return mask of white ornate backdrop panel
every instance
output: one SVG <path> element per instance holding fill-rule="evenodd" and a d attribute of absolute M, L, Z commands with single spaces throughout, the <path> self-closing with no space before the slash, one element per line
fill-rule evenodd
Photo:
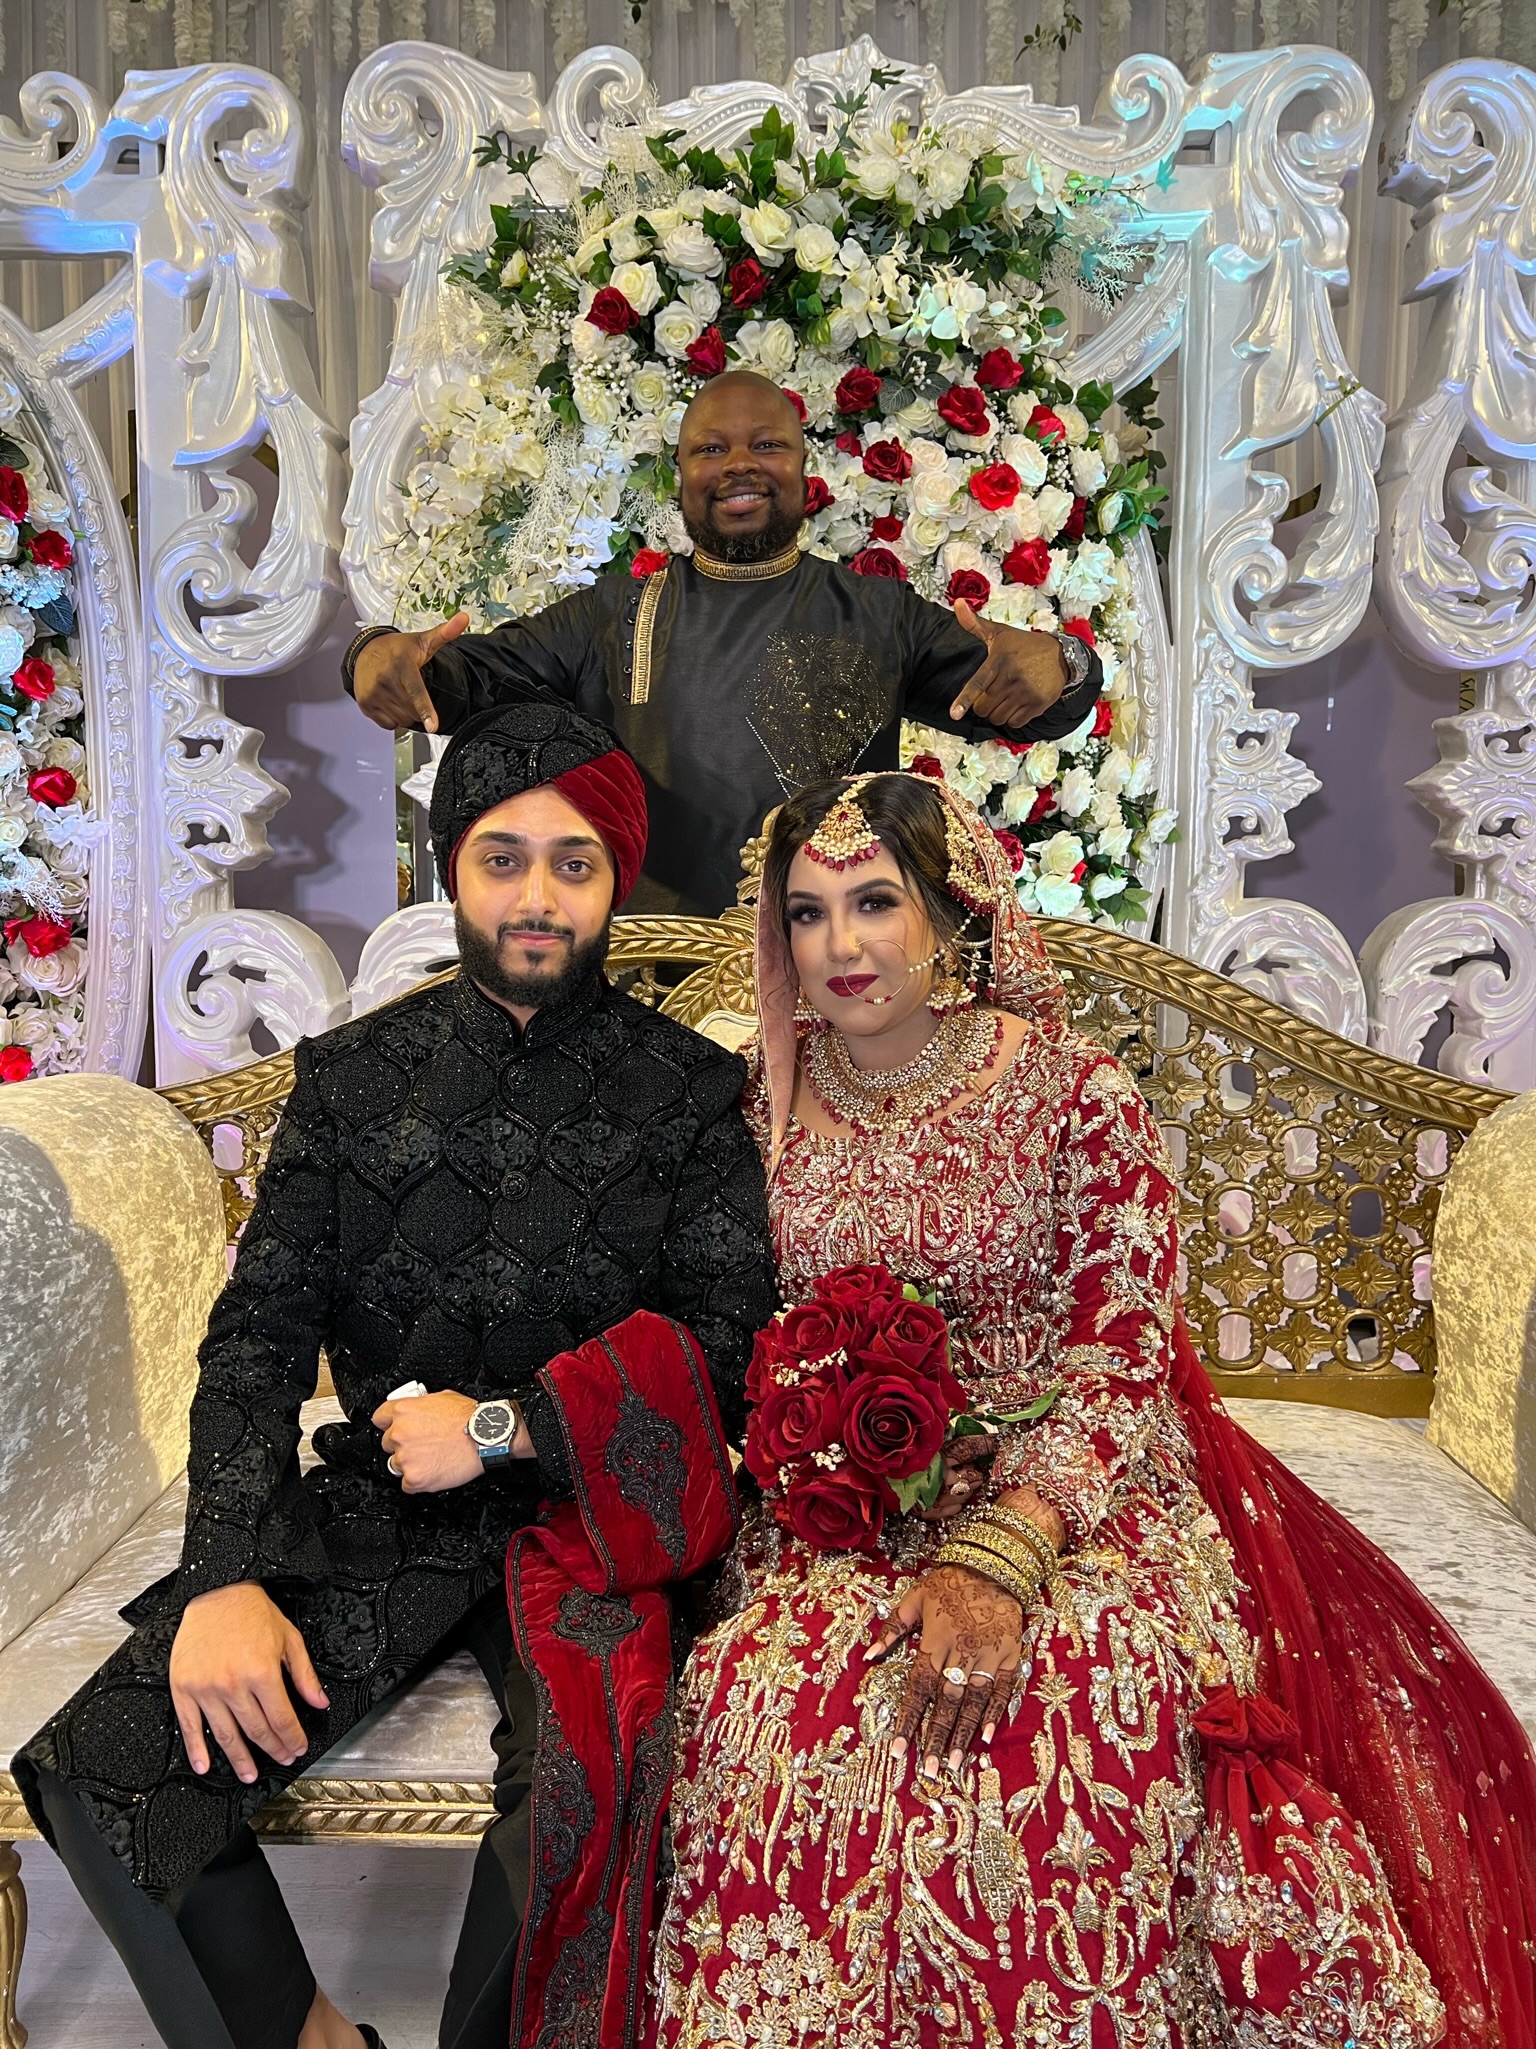
<path fill-rule="evenodd" d="M 876 95 L 876 116 L 991 123 L 1008 141 L 1066 165 L 1148 178 L 1145 275 L 1105 327 L 1080 343 L 1070 371 L 1126 387 L 1159 370 L 1178 425 L 1166 605 L 1149 550 L 1134 565 L 1150 617 L 1137 675 L 1161 782 L 1184 827 L 1160 874 L 1167 942 L 1338 1030 L 1413 1058 L 1448 1009 L 1440 1065 L 1518 1086 L 1536 1079 L 1536 879 L 1529 850 L 1536 610 L 1530 597 L 1536 421 L 1530 294 L 1536 79 L 1511 64 L 1450 65 L 1429 81 L 1396 125 L 1383 184 L 1416 211 L 1410 288 L 1436 305 L 1411 392 L 1384 437 L 1382 404 L 1354 381 L 1334 319 L 1349 268 L 1342 190 L 1366 156 L 1372 97 L 1358 65 L 1334 49 L 1296 48 L 1203 59 L 1187 78 L 1161 57 L 1127 59 L 1087 120 L 1004 85 L 951 96 L 931 65 Z M 96 788 L 113 833 L 93 880 L 92 1060 L 131 1069 L 151 972 L 161 1077 L 218 1069 L 249 1057 L 257 1018 L 284 1044 L 402 986 L 449 950 L 443 911 L 424 905 L 387 920 L 369 942 L 351 992 L 325 943 L 295 919 L 237 909 L 233 877 L 265 856 L 265 823 L 286 794 L 258 765 L 259 735 L 222 713 L 221 676 L 282 667 L 317 642 L 336 591 L 344 473 L 299 340 L 304 147 L 299 111 L 275 80 L 240 66 L 132 75 L 109 118 L 83 86 L 51 76 L 29 82 L 20 126 L 0 131 L 0 250 L 124 251 L 125 268 L 79 315 L 39 336 L 6 314 L 0 337 L 75 494 Z M 586 51 L 542 101 L 531 75 L 501 73 L 430 43 L 397 43 L 361 64 L 347 93 L 342 154 L 376 194 L 371 277 L 396 307 L 389 372 L 353 420 L 343 563 L 360 618 L 378 612 L 368 563 L 396 532 L 396 493 L 444 362 L 435 309 L 441 263 L 489 231 L 471 152 L 487 130 L 537 140 L 576 167 L 601 164 L 605 123 L 631 121 L 651 104 L 639 62 L 617 47 Z M 1467 894 L 1394 912 L 1355 958 L 1336 927 L 1308 904 L 1246 894 L 1247 870 L 1288 850 L 1287 815 L 1317 782 L 1287 748 L 1293 717 L 1263 706 L 1264 672 L 1313 661 L 1349 638 L 1370 597 L 1374 555 L 1378 606 L 1418 660 L 1479 675 L 1474 710 L 1439 722 L 1441 763 L 1416 781 Z M 714 85 L 658 111 L 693 139 L 729 144 L 771 104 L 812 128 L 880 56 L 869 42 L 795 65 L 788 86 Z M 134 351 L 142 451 L 139 572 L 72 391 L 97 368 Z M 238 547 L 253 504 L 232 465 L 265 438 L 277 449 L 282 485 L 269 539 L 248 565 Z M 1274 538 L 1288 495 L 1279 460 L 1317 437 L 1318 509 L 1290 560 Z"/>

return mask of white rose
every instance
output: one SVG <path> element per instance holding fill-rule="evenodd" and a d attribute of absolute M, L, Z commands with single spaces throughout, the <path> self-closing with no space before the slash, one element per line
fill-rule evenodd
<path fill-rule="evenodd" d="M 1056 745 L 1050 742 L 1037 742 L 1032 745 L 1024 759 L 1024 770 L 1031 784 L 1037 788 L 1048 786 L 1054 782 L 1059 771 L 1059 751 Z"/>
<path fill-rule="evenodd" d="M 602 428 L 610 428 L 617 424 L 623 406 L 618 395 L 611 386 L 598 380 L 577 375 L 573 379 L 573 396 L 580 416 L 587 425 Z"/>
<path fill-rule="evenodd" d="M 828 316 L 829 340 L 831 348 L 840 354 L 849 351 L 860 335 L 861 323 L 854 314 L 840 306 Z"/>
<path fill-rule="evenodd" d="M 676 210 L 685 220 L 700 221 L 706 211 L 722 212 L 726 209 L 718 203 L 720 196 L 706 188 L 698 187 L 688 187 L 678 195 L 676 201 Z"/>
<path fill-rule="evenodd" d="M 1106 901 L 1123 892 L 1127 886 L 1127 878 L 1122 876 L 1098 875 L 1091 879 L 1088 886 L 1088 892 L 1090 899 L 1096 902 Z"/>
<path fill-rule="evenodd" d="M 1096 450 L 1085 447 L 1073 447 L 1069 455 L 1069 464 L 1076 495 L 1090 497 L 1102 487 L 1106 479 L 1104 457 Z"/>
<path fill-rule="evenodd" d="M 1064 817 L 1077 818 L 1087 809 L 1094 796 L 1094 781 L 1087 769 L 1081 766 L 1074 766 L 1063 776 L 1058 792 L 1058 806 Z"/>
<path fill-rule="evenodd" d="M 1106 827 L 1099 833 L 1096 850 L 1101 857 L 1122 865 L 1128 858 L 1131 840 L 1131 828 L 1123 823 Z"/>
<path fill-rule="evenodd" d="M 703 330 L 703 324 L 690 308 L 681 301 L 675 301 L 656 316 L 653 330 L 656 346 L 661 354 L 675 360 L 681 360 L 692 342 L 698 339 Z"/>
<path fill-rule="evenodd" d="M 1009 784 L 1004 793 L 1001 807 L 1005 823 L 1011 826 L 1026 822 L 1030 816 L 1037 798 L 1037 791 L 1027 780 L 1017 779 Z"/>
<path fill-rule="evenodd" d="M 932 555 L 947 541 L 950 531 L 947 519 L 915 513 L 906 522 L 905 536 L 918 555 Z"/>
<path fill-rule="evenodd" d="M 849 166 L 849 174 L 856 186 L 865 196 L 877 200 L 889 197 L 896 185 L 901 174 L 901 165 L 895 157 L 882 151 L 873 150 L 856 158 Z"/>
<path fill-rule="evenodd" d="M 920 470 L 915 467 L 910 486 L 914 510 L 925 517 L 936 519 L 946 519 L 955 506 L 957 486 L 946 465 L 945 469 L 927 468 Z"/>
<path fill-rule="evenodd" d="M 633 401 L 643 412 L 658 413 L 666 406 L 670 395 L 670 384 L 666 371 L 658 364 L 648 363 L 640 366 L 631 376 L 629 388 Z"/>
<path fill-rule="evenodd" d="M 917 436 L 930 436 L 941 430 L 942 423 L 934 405 L 926 399 L 917 399 L 893 415 L 894 421 L 902 430 L 904 439 Z M 944 460 L 944 452 L 933 443 L 927 443 L 938 460 Z M 916 461 L 915 447 L 913 453 Z"/>
<path fill-rule="evenodd" d="M 1170 837 L 1177 823 L 1177 813 L 1169 808 L 1159 808 L 1152 813 L 1146 827 L 1146 838 L 1152 846 L 1162 845 Z"/>
<path fill-rule="evenodd" d="M 657 241 L 661 240 L 683 222 L 684 216 L 676 206 L 661 208 L 650 207 L 646 210 L 645 218 Z"/>
<path fill-rule="evenodd" d="M 675 446 L 679 437 L 682 420 L 686 407 L 681 401 L 675 401 L 663 417 L 663 432 L 665 440 L 669 445 Z M 674 552 L 677 551 L 674 543 Z"/>
<path fill-rule="evenodd" d="M 1096 832 L 1102 833 L 1121 824 L 1121 811 L 1119 797 L 1100 788 L 1096 788 L 1088 812 L 1089 822 Z"/>
<path fill-rule="evenodd" d="M 1073 494 L 1049 484 L 1037 494 L 1034 502 L 1041 537 L 1050 540 L 1056 535 L 1071 513 L 1074 501 Z"/>
<path fill-rule="evenodd" d="M 717 286 L 707 280 L 700 279 L 689 283 L 679 295 L 704 324 L 709 324 L 717 316 L 721 305 L 721 294 Z"/>
<path fill-rule="evenodd" d="M 654 263 L 627 262 L 617 266 L 611 279 L 612 286 L 620 291 L 638 314 L 649 314 L 660 304 L 662 294 Z"/>
<path fill-rule="evenodd" d="M 72 941 L 56 953 L 35 959 L 23 949 L 12 949 L 11 965 L 19 981 L 26 987 L 41 995 L 63 998 L 74 994 L 84 980 L 86 968 L 85 950 L 77 943 Z"/>
<path fill-rule="evenodd" d="M 606 334 L 584 318 L 579 318 L 572 323 L 569 346 L 570 354 L 577 362 L 590 364 L 610 360 L 620 354 L 624 338 Z"/>
<path fill-rule="evenodd" d="M 1119 528 L 1127 509 L 1127 501 L 1124 493 L 1117 491 L 1108 494 L 1099 500 L 1097 508 L 1097 518 L 1100 529 L 1104 534 L 1112 534 Z"/>
<path fill-rule="evenodd" d="M 13 813 L 0 813 L 0 850 L 9 851 L 19 848 L 28 837 L 29 827 L 27 821 Z"/>
<path fill-rule="evenodd" d="M 1114 590 L 1114 554 L 1105 542 L 1080 542 L 1060 583 L 1060 597 L 1066 616 L 1077 616 L 1092 609 Z"/>
<path fill-rule="evenodd" d="M 793 201 L 805 197 L 807 187 L 806 179 L 799 168 L 792 160 L 781 160 L 775 166 L 775 186 L 781 195 Z"/>
<path fill-rule="evenodd" d="M 1134 759 L 1125 783 L 1123 793 L 1128 799 L 1134 799 L 1144 795 L 1150 786 L 1152 775 L 1152 764 L 1150 756 L 1143 756 Z"/>
<path fill-rule="evenodd" d="M 63 768 L 79 780 L 83 779 L 86 762 L 85 750 L 78 742 L 62 737 L 56 737 L 49 741 L 44 750 L 46 765 Z M 0 775 L 6 772 L 0 764 Z"/>
<path fill-rule="evenodd" d="M 795 361 L 797 346 L 794 331 L 785 320 L 776 319 L 764 324 L 759 339 L 758 359 L 764 369 L 770 376 L 779 376 L 788 371 Z"/>
<path fill-rule="evenodd" d="M 717 276 L 724 267 L 724 258 L 712 238 L 696 223 L 685 221 L 666 235 L 660 246 L 661 256 L 674 272 L 686 278 L 700 279 Z"/>
<path fill-rule="evenodd" d="M 742 231 L 747 241 L 760 257 L 774 265 L 780 264 L 795 240 L 795 224 L 789 213 L 771 202 L 765 202 L 744 211 L 740 217 Z"/>
<path fill-rule="evenodd" d="M 0 515 L 0 564 L 14 560 L 18 548 L 19 530 L 16 524 Z"/>
<path fill-rule="evenodd" d="M 500 282 L 504 288 L 513 289 L 523 284 L 529 275 L 529 267 L 526 254 L 520 250 L 515 250 L 502 267 L 500 274 Z"/>
<path fill-rule="evenodd" d="M 810 275 L 818 275 L 828 270 L 838 257 L 838 239 L 826 228 L 812 224 L 801 228 L 794 238 L 794 250 L 796 262 L 800 270 Z"/>
<path fill-rule="evenodd" d="M 588 236 L 578 245 L 573 260 L 573 266 L 578 275 L 585 276 L 599 257 L 607 252 L 608 245 L 606 233 L 598 232 Z"/>
<path fill-rule="evenodd" d="M 1080 885 L 1064 877 L 1042 873 L 1035 884 L 1036 906 L 1042 915 L 1054 917 L 1071 917 L 1081 906 L 1083 893 Z"/>
<path fill-rule="evenodd" d="M 1125 792 L 1134 768 L 1131 758 L 1121 747 L 1110 746 L 1096 774 L 1096 783 L 1100 790 L 1113 797 Z"/>
<path fill-rule="evenodd" d="M 1086 417 L 1076 405 L 1064 404 L 1053 408 L 1063 426 L 1068 447 L 1080 447 L 1087 441 L 1090 430 Z"/>
<path fill-rule="evenodd" d="M 0 733 L 0 782 L 6 781 L 18 774 L 24 765 L 24 758 L 17 742 L 8 734 Z"/>
<path fill-rule="evenodd" d="M 648 238 L 643 237 L 631 226 L 626 225 L 611 232 L 608 238 L 608 249 L 616 269 L 633 264 L 648 253 L 650 246 Z"/>
<path fill-rule="evenodd" d="M 1008 434 L 1001 438 L 998 451 L 999 458 L 1014 468 L 1025 488 L 1031 491 L 1037 490 L 1046 482 L 1048 474 L 1048 461 L 1042 446 L 1029 436 L 1020 434 Z"/>
<path fill-rule="evenodd" d="M 962 196 L 970 177 L 971 163 L 969 158 L 953 150 L 941 150 L 927 159 L 923 166 L 923 179 L 929 193 L 939 208 L 943 211 L 956 204 Z"/>
<path fill-rule="evenodd" d="M 1148 429 L 1136 423 L 1126 423 L 1116 430 L 1115 440 L 1120 460 L 1130 464 L 1146 452 L 1151 443 L 1151 435 Z"/>

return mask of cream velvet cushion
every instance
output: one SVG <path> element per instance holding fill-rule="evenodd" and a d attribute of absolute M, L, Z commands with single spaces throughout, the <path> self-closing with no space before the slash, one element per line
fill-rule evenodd
<path fill-rule="evenodd" d="M 106 1076 L 70 1076 L 0 1087 L 0 1513 L 0 1644 L 7 1643 L 74 1584 L 166 1489 L 186 1463 L 188 1409 L 209 1308 L 227 1270 L 219 1176 L 195 1131 L 171 1106 L 146 1089 Z"/>
<path fill-rule="evenodd" d="M 1536 1091 L 1513 1099 L 1481 1123 L 1461 1150 L 1446 1181 L 1435 1229 L 1432 1269 L 1438 1369 L 1428 1437 L 1507 1505 L 1530 1527 L 1536 1530 L 1536 1098 Z"/>

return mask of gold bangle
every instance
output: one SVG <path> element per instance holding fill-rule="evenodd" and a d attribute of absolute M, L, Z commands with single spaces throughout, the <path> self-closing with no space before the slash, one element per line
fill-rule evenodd
<path fill-rule="evenodd" d="M 1019 1532 L 987 1511 L 982 1511 L 970 1517 L 956 1534 L 964 1540 L 990 1544 L 1007 1554 L 1026 1559 L 1048 1576 L 1057 1569 L 1056 1553 L 1043 1541 L 1035 1541 Z"/>
<path fill-rule="evenodd" d="M 1040 1574 L 1027 1575 L 1014 1570 L 1008 1561 L 982 1547 L 953 1540 L 941 1547 L 935 1558 L 935 1564 L 958 1566 L 974 1572 L 999 1586 L 1027 1609 L 1033 1606 L 1039 1594 L 1042 1582 Z"/>
<path fill-rule="evenodd" d="M 993 1502 L 980 1512 L 980 1519 L 994 1521 L 1027 1543 L 1034 1551 L 1048 1571 L 1053 1571 L 1059 1563 L 1060 1554 L 1042 1529 L 1020 1511 L 1010 1509 L 1000 1503 Z"/>

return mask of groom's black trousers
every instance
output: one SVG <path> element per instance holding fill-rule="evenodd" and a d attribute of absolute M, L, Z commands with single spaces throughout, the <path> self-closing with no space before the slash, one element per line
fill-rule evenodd
<path fill-rule="evenodd" d="M 38 1792 L 60 1856 L 87 1905 L 118 1951 L 167 2049 L 293 2049 L 317 1989 L 299 1934 L 253 1831 L 245 1827 L 176 1894 L 160 1905 L 140 1891 L 67 1786 L 50 1772 L 38 1771 Z M 517 1936 L 529 1887 L 529 1805 L 537 1714 L 532 1688 L 515 1655 L 504 1597 L 498 1590 L 479 1601 L 440 1652 L 469 1648 L 482 1666 L 502 1713 L 493 1735 L 495 1819 L 480 1841 L 441 2021 L 439 2049 L 507 2049 Z M 349 2019 L 370 2019 L 366 2007 Z"/>

